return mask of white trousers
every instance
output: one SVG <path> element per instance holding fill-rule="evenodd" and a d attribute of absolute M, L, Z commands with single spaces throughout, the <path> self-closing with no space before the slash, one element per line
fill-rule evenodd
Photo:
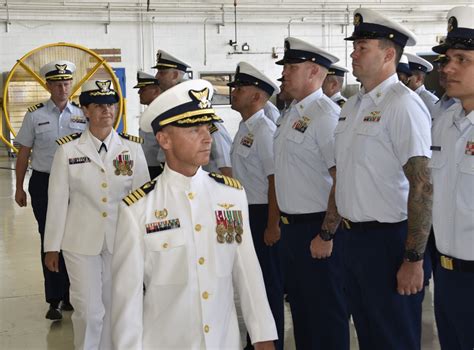
<path fill-rule="evenodd" d="M 63 254 L 70 281 L 70 301 L 74 308 L 74 311 L 71 318 L 73 323 L 74 339 L 74 346 L 76 350 L 108 350 L 112 349 L 111 335 L 111 322 L 110 318 L 111 306 L 111 269 L 112 255 L 105 248 L 100 255 L 92 256 L 63 251 Z"/>

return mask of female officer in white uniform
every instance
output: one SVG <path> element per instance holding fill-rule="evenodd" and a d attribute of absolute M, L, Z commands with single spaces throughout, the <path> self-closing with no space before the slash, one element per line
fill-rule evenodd
<path fill-rule="evenodd" d="M 118 96 L 111 86 L 111 81 L 89 81 L 83 87 L 80 99 L 83 111 L 90 124 L 83 134 L 73 134 L 57 140 L 59 146 L 54 158 L 50 178 L 48 213 L 46 221 L 45 238 L 46 265 L 52 271 L 58 271 L 58 252 L 62 250 L 70 276 L 70 298 L 75 310 L 72 316 L 75 349 L 111 349 L 110 323 L 111 275 L 110 271 L 117 220 L 118 202 L 133 189 L 149 180 L 146 162 L 140 143 L 140 138 L 118 133 L 113 129 Z"/>

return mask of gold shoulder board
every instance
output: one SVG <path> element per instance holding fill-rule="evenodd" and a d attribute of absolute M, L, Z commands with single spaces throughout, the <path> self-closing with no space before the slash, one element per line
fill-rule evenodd
<path fill-rule="evenodd" d="M 119 136 L 130 141 L 135 142 L 141 144 L 145 143 L 144 142 L 144 139 L 140 137 L 131 135 L 124 133 L 119 133 Z"/>
<path fill-rule="evenodd" d="M 36 104 L 27 108 L 28 112 L 33 112 L 40 108 L 41 108 L 45 105 L 43 103 L 40 103 Z"/>
<path fill-rule="evenodd" d="M 232 187 L 237 189 L 242 190 L 243 188 L 240 182 L 237 180 L 233 178 L 225 176 L 221 174 L 215 173 L 209 173 L 209 176 L 215 180 L 216 182 Z"/>
<path fill-rule="evenodd" d="M 156 180 L 153 180 L 146 183 L 139 188 L 133 191 L 127 196 L 122 199 L 123 202 L 128 206 L 130 206 L 135 203 L 139 200 L 144 197 L 155 188 L 156 182 Z"/>
<path fill-rule="evenodd" d="M 75 133 L 63 137 L 56 140 L 56 143 L 59 145 L 63 145 L 80 137 L 82 133 Z"/>

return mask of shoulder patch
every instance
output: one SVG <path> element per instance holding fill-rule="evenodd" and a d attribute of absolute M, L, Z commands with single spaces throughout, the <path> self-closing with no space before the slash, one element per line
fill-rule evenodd
<path fill-rule="evenodd" d="M 218 127 L 214 124 L 210 124 L 212 125 L 209 128 L 209 130 L 210 134 L 214 134 L 213 133 L 218 131 Z"/>
<path fill-rule="evenodd" d="M 139 188 L 133 191 L 128 195 L 121 200 L 128 206 L 130 206 L 135 203 L 139 200 L 144 197 L 155 188 L 156 182 L 156 180 L 153 180 L 146 183 Z"/>
<path fill-rule="evenodd" d="M 63 137 L 56 140 L 56 143 L 59 145 L 63 145 L 78 138 L 83 134 L 81 133 L 75 133 Z"/>
<path fill-rule="evenodd" d="M 237 189 L 242 190 L 243 188 L 240 182 L 237 180 L 233 178 L 225 176 L 224 175 L 212 172 L 213 173 L 209 173 L 209 176 L 215 180 L 216 182 L 232 187 Z"/>
<path fill-rule="evenodd" d="M 141 144 L 145 143 L 144 142 L 144 139 L 141 137 L 131 135 L 124 133 L 119 133 L 119 136 L 130 141 L 135 142 Z"/>
<path fill-rule="evenodd" d="M 44 107 L 44 104 L 43 103 L 40 103 L 36 104 L 27 108 L 28 112 L 33 112 L 40 108 Z"/>

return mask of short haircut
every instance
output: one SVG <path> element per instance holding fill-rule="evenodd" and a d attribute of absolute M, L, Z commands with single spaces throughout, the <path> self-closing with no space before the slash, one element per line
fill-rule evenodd
<path fill-rule="evenodd" d="M 379 47 L 383 49 L 390 48 L 394 48 L 396 53 L 395 61 L 395 65 L 398 65 L 399 62 L 403 53 L 403 48 L 399 45 L 392 41 L 392 40 L 384 38 L 380 38 L 382 39 L 378 39 L 379 45 Z"/>

